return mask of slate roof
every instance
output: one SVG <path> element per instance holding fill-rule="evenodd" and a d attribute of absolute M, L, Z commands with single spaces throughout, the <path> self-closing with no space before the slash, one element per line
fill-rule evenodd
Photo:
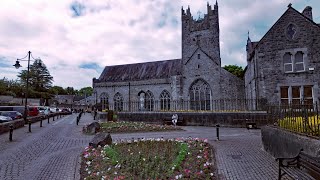
<path fill-rule="evenodd" d="M 176 75 L 180 75 L 181 73 L 181 59 L 174 59 L 172 60 L 158 61 L 142 63 L 132 64 L 121 65 L 111 66 L 106 66 L 99 78 L 97 82 L 113 82 L 130 81 L 141 80 L 154 79 L 167 78 Z"/>

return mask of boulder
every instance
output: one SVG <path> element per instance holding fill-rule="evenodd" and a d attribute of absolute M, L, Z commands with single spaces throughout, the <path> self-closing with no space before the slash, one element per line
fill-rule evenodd
<path fill-rule="evenodd" d="M 98 122 L 94 122 L 90 124 L 83 127 L 83 133 L 92 134 L 94 134 L 100 131 L 101 126 L 100 125 Z"/>
<path fill-rule="evenodd" d="M 98 132 L 89 144 L 89 146 L 91 146 L 95 148 L 99 146 L 99 145 L 103 147 L 103 146 L 107 145 L 111 145 L 112 143 L 112 139 L 110 133 L 105 133 L 99 132 L 99 134 Z"/>

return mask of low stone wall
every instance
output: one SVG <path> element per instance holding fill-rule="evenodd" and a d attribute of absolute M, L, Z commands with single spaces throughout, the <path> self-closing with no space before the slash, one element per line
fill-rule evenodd
<path fill-rule="evenodd" d="M 214 126 L 218 124 L 225 127 L 246 127 L 246 122 L 255 122 L 259 128 L 260 127 L 269 124 L 267 117 L 267 112 L 118 112 L 117 114 L 119 120 L 128 121 L 138 121 L 158 124 L 162 124 L 164 118 L 171 118 L 173 114 L 177 114 L 180 119 L 182 116 L 184 125 L 195 126 Z"/>
<path fill-rule="evenodd" d="M 9 132 L 10 128 L 10 124 L 12 124 L 14 129 L 16 129 L 24 126 L 25 124 L 25 123 L 24 119 L 16 119 L 18 120 L 9 121 L 11 122 L 0 123 L 0 134 L 2 134 L 6 132 Z M 36 116 L 34 117 L 28 117 L 28 120 L 30 120 L 32 124 L 33 123 L 40 121 L 41 119 L 44 120 L 48 118 L 45 116 Z M 67 115 L 71 113 L 52 113 L 48 116 L 51 117 L 56 117 L 62 115 Z"/>
<path fill-rule="evenodd" d="M 316 139 L 305 136 L 290 132 L 286 130 L 273 126 L 265 126 L 261 128 L 261 133 L 263 146 L 265 150 L 275 157 L 291 157 L 295 156 L 299 153 L 300 149 L 303 149 L 305 153 L 315 157 L 320 157 L 320 143 L 319 139 Z"/>

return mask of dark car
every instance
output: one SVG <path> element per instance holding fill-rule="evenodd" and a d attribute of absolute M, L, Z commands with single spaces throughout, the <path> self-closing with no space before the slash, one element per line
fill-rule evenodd
<path fill-rule="evenodd" d="M 22 118 L 23 116 L 20 112 L 14 111 L 0 111 L 0 115 L 3 116 L 11 117 L 12 119 L 13 120 Z"/>

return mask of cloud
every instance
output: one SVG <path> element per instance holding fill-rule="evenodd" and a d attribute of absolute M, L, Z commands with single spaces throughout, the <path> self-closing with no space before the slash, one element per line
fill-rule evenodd
<path fill-rule="evenodd" d="M 181 6 L 185 9 L 190 6 L 194 18 L 198 18 L 198 12 L 207 13 L 206 8 L 207 0 L 184 0 L 180 1 L 164 0 L 69 0 L 58 1 L 26 0 L 17 1 L 6 0 L 0 0 L 0 57 L 0 67 L 1 75 L 15 80 L 19 71 L 11 67 L 17 58 L 24 57 L 30 49 L 34 58 L 41 57 L 54 79 L 54 85 L 75 87 L 77 89 L 92 85 L 92 77 L 99 77 L 104 66 L 181 58 Z M 246 65 L 245 48 L 248 30 L 253 41 L 258 41 L 284 12 L 291 1 L 287 0 L 254 1 L 249 0 L 219 0 L 221 57 L 223 64 L 231 64 Z M 306 5 L 313 6 L 313 17 L 320 17 L 319 11 L 320 3 L 316 0 L 291 0 L 293 7 L 301 12 Z M 216 1 L 210 0 L 210 6 Z"/>

